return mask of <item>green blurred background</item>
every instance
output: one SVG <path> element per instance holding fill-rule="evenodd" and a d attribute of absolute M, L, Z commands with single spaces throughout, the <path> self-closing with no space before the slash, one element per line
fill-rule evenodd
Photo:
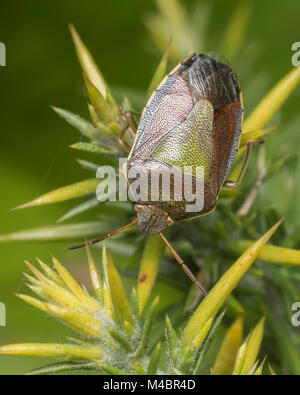
<path fill-rule="evenodd" d="M 155 1 L 123 0 L 50 1 L 40 0 L 10 2 L 5 0 L 1 2 L 0 23 L 0 39 L 7 47 L 7 67 L 0 67 L 1 179 L 0 234 L 53 223 L 66 211 L 67 204 L 11 212 L 10 208 L 27 201 L 60 185 L 66 185 L 85 178 L 86 174 L 74 161 L 79 155 L 66 146 L 78 140 L 78 135 L 50 109 L 50 105 L 56 105 L 87 117 L 87 98 L 67 24 L 72 22 L 93 54 L 108 82 L 117 96 L 126 92 L 131 98 L 139 98 L 147 88 L 160 55 L 149 39 L 144 23 L 144 16 L 156 9 Z M 7 310 L 7 327 L 0 327 L 0 344 L 37 341 L 61 341 L 69 332 L 53 319 L 47 317 L 16 298 L 14 292 L 26 290 L 22 282 L 24 267 L 23 259 L 32 260 L 36 255 L 48 262 L 50 251 L 67 263 L 71 260 L 77 279 L 82 274 L 80 261 L 76 262 L 66 250 L 66 244 L 9 243 L 0 245 L 1 252 L 0 271 L 0 302 L 5 303 Z M 246 84 L 251 90 L 259 89 L 259 98 L 291 69 L 292 43 L 300 40 L 299 25 L 300 0 L 288 0 L 283 3 L 278 1 L 255 1 L 251 19 L 246 35 L 245 44 L 255 43 L 259 49 L 254 62 L 249 60 L 250 75 L 259 76 L 255 85 L 251 85 L 246 73 L 240 75 L 242 89 Z M 274 123 L 290 124 L 288 130 L 278 129 L 273 144 L 283 147 L 289 138 L 295 152 L 299 151 L 299 121 L 297 117 L 299 109 L 300 89 L 296 89 Z M 211 7 L 209 15 L 209 36 L 216 42 L 220 40 L 237 1 L 198 1 Z M 279 177 L 276 189 L 272 186 L 272 201 L 290 221 L 297 223 L 300 211 L 299 194 L 288 195 L 281 187 Z M 23 373 L 42 364 L 38 359 L 23 357 L 0 357 L 0 374 Z M 249 94 L 249 100 L 245 102 L 246 115 L 255 105 Z M 192 10 L 196 1 L 182 1 L 188 9 Z M 235 71 L 239 72 L 237 60 Z"/>

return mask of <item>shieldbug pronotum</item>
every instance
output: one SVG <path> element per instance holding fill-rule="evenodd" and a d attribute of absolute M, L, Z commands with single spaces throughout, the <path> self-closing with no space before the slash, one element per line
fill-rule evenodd
<path fill-rule="evenodd" d="M 226 180 L 239 146 L 243 110 L 241 100 L 241 93 L 237 77 L 229 66 L 204 54 L 193 54 L 174 69 L 162 82 L 150 98 L 142 114 L 134 143 L 128 158 L 126 171 L 129 187 L 137 180 L 132 174 L 166 175 L 172 170 L 172 177 L 170 181 L 170 199 L 166 200 L 162 198 L 164 186 L 160 182 L 154 198 L 148 193 L 143 199 L 139 197 L 135 206 L 137 217 L 129 224 L 107 235 L 88 242 L 88 244 L 95 244 L 135 224 L 146 234 L 159 234 L 171 250 L 174 256 L 188 275 L 205 294 L 205 291 L 171 246 L 162 233 L 164 229 L 174 224 L 175 221 L 193 218 L 207 214 L 214 210 L 221 186 L 233 188 L 239 185 L 249 159 L 252 144 L 258 144 L 257 140 L 248 142 L 242 170 L 236 182 Z M 174 173 L 180 174 L 185 166 L 190 169 L 185 180 L 194 191 L 197 180 L 196 168 L 200 166 L 203 170 L 202 186 L 203 204 L 197 212 L 186 209 L 188 203 L 184 198 L 176 200 L 174 194 L 176 183 Z M 151 182 L 148 177 L 142 186 L 151 190 Z M 82 245 L 71 248 L 78 248 Z"/>

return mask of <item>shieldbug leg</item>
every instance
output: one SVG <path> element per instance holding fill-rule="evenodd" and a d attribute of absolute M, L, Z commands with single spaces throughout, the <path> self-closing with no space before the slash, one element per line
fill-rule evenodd
<path fill-rule="evenodd" d="M 120 148 L 124 150 L 127 154 L 129 154 L 131 149 L 129 145 L 122 139 L 119 138 L 118 144 Z"/>
<path fill-rule="evenodd" d="M 139 115 L 138 113 L 131 111 L 121 112 L 123 111 L 119 108 L 121 115 L 122 118 L 125 123 L 125 129 L 123 133 L 124 134 L 128 128 L 129 126 L 135 137 L 136 131 L 137 133 L 138 126 L 136 122 L 134 117 L 135 115 Z"/>
<path fill-rule="evenodd" d="M 133 225 L 137 224 L 138 219 L 136 217 L 133 221 L 126 225 L 114 231 L 103 236 L 97 238 L 88 242 L 73 246 L 68 248 L 69 250 L 78 249 L 86 246 L 87 245 L 92 245 L 100 242 L 115 235 L 124 230 L 132 226 Z"/>
<path fill-rule="evenodd" d="M 243 216 L 247 215 L 250 210 L 253 203 L 260 189 L 267 174 L 268 168 L 264 168 L 259 171 L 257 180 L 243 204 L 237 213 L 239 216 Z"/>
<path fill-rule="evenodd" d="M 137 129 L 137 124 L 134 118 L 134 113 L 130 111 L 128 111 L 125 113 L 123 113 L 120 108 L 121 115 L 124 122 L 124 124 L 119 134 L 119 145 L 125 152 L 129 153 L 131 149 L 131 148 L 124 139 L 124 136 L 129 127 L 132 135 L 132 139 L 134 140 L 136 135 Z"/>
<path fill-rule="evenodd" d="M 137 130 L 138 127 L 134 117 L 134 115 L 136 115 L 138 114 L 132 111 L 129 111 L 125 113 L 125 115 L 127 119 L 127 121 L 135 137 Z"/>
<path fill-rule="evenodd" d="M 234 181 L 226 180 L 223 185 L 223 187 L 230 189 L 236 189 L 240 185 L 246 170 L 249 163 L 250 158 L 252 150 L 253 145 L 259 145 L 265 142 L 264 141 L 263 137 L 262 139 L 256 140 L 249 140 L 246 144 L 246 152 L 243 164 L 239 175 L 236 181 Z"/>
<path fill-rule="evenodd" d="M 127 130 L 129 126 L 129 125 L 126 119 L 125 122 L 125 123 L 121 130 L 119 134 L 118 141 L 118 143 L 121 149 L 122 149 L 127 153 L 129 153 L 131 149 L 131 147 L 125 142 L 123 137 Z"/>
<path fill-rule="evenodd" d="M 201 292 L 205 297 L 207 294 L 207 292 L 203 286 L 199 283 L 194 275 L 186 265 L 185 265 L 183 260 L 174 249 L 161 232 L 160 235 L 161 237 L 172 253 L 174 257 L 181 266 L 182 268 L 193 283 L 195 283 L 198 288 L 199 288 Z"/>

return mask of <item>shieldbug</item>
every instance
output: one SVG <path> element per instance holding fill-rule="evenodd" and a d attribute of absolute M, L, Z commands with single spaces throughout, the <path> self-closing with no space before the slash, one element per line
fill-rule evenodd
<path fill-rule="evenodd" d="M 236 182 L 226 180 L 239 146 L 243 111 L 241 100 L 241 93 L 237 77 L 229 66 L 204 54 L 193 54 L 174 69 L 162 82 L 150 98 L 142 114 L 133 146 L 128 157 L 126 171 L 129 187 L 137 180 L 129 174 L 141 173 L 162 176 L 175 168 L 180 175 L 183 165 L 190 169 L 187 180 L 193 191 L 197 181 L 196 168 L 200 166 L 204 169 L 203 182 L 203 205 L 197 212 L 186 211 L 187 202 L 183 199 L 175 201 L 174 194 L 175 185 L 174 174 L 170 182 L 171 199 L 167 200 L 162 199 L 164 185 L 159 184 L 154 198 L 148 194 L 143 198 L 138 198 L 135 207 L 137 216 L 132 222 L 109 234 L 88 242 L 88 244 L 94 244 L 114 235 L 136 223 L 143 232 L 150 234 L 159 234 L 171 250 L 176 259 L 190 278 L 205 294 L 205 291 L 161 232 L 166 228 L 173 225 L 175 221 L 189 219 L 208 214 L 215 209 L 219 191 L 223 185 L 233 189 L 239 185 L 247 165 L 252 145 L 261 142 L 253 141 L 248 142 L 242 170 Z M 148 177 L 142 187 L 148 187 L 147 191 L 151 190 L 151 182 Z M 70 248 L 78 248 L 85 245 L 81 245 Z"/>

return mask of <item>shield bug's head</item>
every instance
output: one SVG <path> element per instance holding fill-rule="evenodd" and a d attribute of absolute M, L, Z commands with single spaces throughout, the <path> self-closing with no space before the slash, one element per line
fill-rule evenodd
<path fill-rule="evenodd" d="M 171 226 L 175 223 L 169 216 L 167 212 L 157 206 L 151 205 L 135 205 L 135 210 L 137 213 L 137 223 L 141 231 L 150 234 L 155 234 L 159 233 L 166 228 Z"/>

